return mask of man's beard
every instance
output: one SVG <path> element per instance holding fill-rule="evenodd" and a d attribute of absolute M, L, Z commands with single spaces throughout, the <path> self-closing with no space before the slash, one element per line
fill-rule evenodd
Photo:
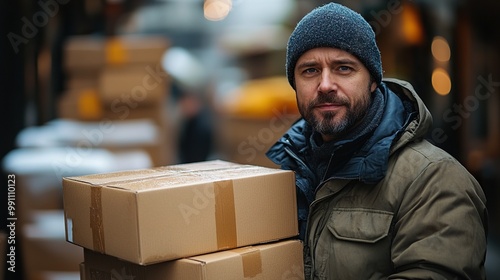
<path fill-rule="evenodd" d="M 360 102 L 353 105 L 348 98 L 339 96 L 336 93 L 332 94 L 321 94 L 314 100 L 307 104 L 300 104 L 299 111 L 306 121 L 312 126 L 314 130 L 322 134 L 337 137 L 344 134 L 352 128 L 357 123 L 361 120 L 366 113 L 371 103 L 371 98 L 370 89 L 367 89 L 366 93 L 362 95 L 363 99 Z M 315 106 L 324 103 L 333 103 L 345 106 L 346 112 L 342 119 L 334 120 L 337 113 L 329 111 L 327 112 L 320 112 L 321 116 L 320 118 L 314 111 Z"/>

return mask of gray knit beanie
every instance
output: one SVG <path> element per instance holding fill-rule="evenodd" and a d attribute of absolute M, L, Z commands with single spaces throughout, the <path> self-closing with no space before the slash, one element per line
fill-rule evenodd
<path fill-rule="evenodd" d="M 382 66 L 380 53 L 375 40 L 375 34 L 372 28 L 366 20 L 358 13 L 344 6 L 334 3 L 330 3 L 316 8 L 305 16 L 297 25 L 290 37 L 287 45 L 286 62 L 286 74 L 291 85 L 295 90 L 294 72 L 295 66 L 300 56 L 311 49 L 321 47 L 331 47 L 340 49 L 348 52 L 355 56 L 365 65 L 377 84 L 380 84 L 382 77 Z"/>

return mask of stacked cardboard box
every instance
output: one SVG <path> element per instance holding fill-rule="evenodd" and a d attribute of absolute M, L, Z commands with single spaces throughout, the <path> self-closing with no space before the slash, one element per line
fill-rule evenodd
<path fill-rule="evenodd" d="M 297 240 L 287 240 L 285 241 L 275 242 L 222 251 L 196 256 L 183 258 L 178 260 L 143 266 L 132 263 L 85 249 L 84 254 L 85 263 L 81 269 L 86 280 L 107 279 L 164 280 L 215 280 L 228 279 L 232 280 L 245 279 L 266 279 L 270 280 L 283 279 L 303 279 L 302 243 Z"/>
<path fill-rule="evenodd" d="M 208 161 L 198 163 L 174 165 L 150 169 L 64 178 L 63 182 L 64 204 L 67 241 L 85 248 L 84 263 L 81 268 L 87 279 L 113 279 L 112 274 L 128 275 L 141 279 L 241 279 L 253 274 L 258 279 L 278 279 L 284 275 L 303 271 L 301 243 L 294 239 L 298 233 L 294 173 L 290 171 L 219 161 Z"/>
<path fill-rule="evenodd" d="M 172 126 L 168 113 L 169 77 L 161 66 L 162 57 L 169 46 L 168 40 L 162 36 L 144 35 L 124 35 L 113 37 L 91 36 L 75 36 L 68 39 L 64 48 L 64 67 L 67 78 L 66 87 L 58 103 L 59 118 L 98 122 L 104 120 L 110 120 L 114 122 L 128 121 L 138 119 L 147 119 L 153 121 L 157 125 L 161 138 L 153 145 L 146 148 L 150 154 L 155 165 L 165 165 L 174 162 Z"/>

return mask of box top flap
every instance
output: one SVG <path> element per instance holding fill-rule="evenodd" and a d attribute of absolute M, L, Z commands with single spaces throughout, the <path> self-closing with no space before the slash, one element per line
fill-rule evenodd
<path fill-rule="evenodd" d="M 219 181 L 239 179 L 277 173 L 292 172 L 283 170 L 257 166 L 239 164 L 217 160 L 210 161 L 195 163 L 174 165 L 154 168 L 152 169 L 134 170 L 118 172 L 64 178 L 65 181 L 76 181 L 96 186 L 128 190 L 136 192 L 164 188 L 168 188 L 188 185 L 209 183 Z"/>
<path fill-rule="evenodd" d="M 64 178 L 64 179 L 76 181 L 85 182 L 96 185 L 104 185 L 116 182 L 124 182 L 134 180 L 138 180 L 142 178 L 151 178 L 155 177 L 177 175 L 186 172 L 208 170 L 219 169 L 234 166 L 238 166 L 238 164 L 233 163 L 220 160 L 214 160 L 203 162 L 193 163 L 164 166 L 147 169 L 127 170 L 107 173 L 83 175 L 84 176 L 73 176 Z"/>

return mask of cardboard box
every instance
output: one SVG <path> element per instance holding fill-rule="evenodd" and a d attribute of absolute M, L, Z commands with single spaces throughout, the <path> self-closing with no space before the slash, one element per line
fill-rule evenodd
<path fill-rule="evenodd" d="M 160 127 L 172 122 L 168 109 L 168 104 L 160 101 L 153 106 L 152 104 L 146 104 L 146 106 L 139 106 L 139 101 L 137 104 L 124 102 L 104 103 L 102 100 L 101 95 L 96 88 L 86 88 L 88 89 L 71 90 L 65 91 L 60 97 L 57 103 L 57 107 L 58 117 L 64 119 L 77 120 L 86 122 L 91 121 L 109 120 L 114 121 L 122 121 L 144 119 L 155 121 Z"/>
<path fill-rule="evenodd" d="M 99 81 L 99 86 L 98 91 L 100 95 L 101 99 L 104 104 L 128 104 L 131 108 L 135 108 L 147 106 L 156 106 L 165 102 L 169 92 L 169 77 L 166 72 L 162 70 L 159 66 L 149 66 L 137 67 L 105 68 L 102 72 Z"/>
<path fill-rule="evenodd" d="M 294 172 L 248 165 L 242 165 L 221 161 L 208 161 L 189 164 L 182 164 L 144 170 L 136 170 L 67 178 L 63 178 L 63 190 L 67 240 L 82 247 L 117 257 L 135 263 L 144 265 L 233 248 L 288 238 L 298 235 Z"/>
<path fill-rule="evenodd" d="M 68 91 L 72 91 L 92 89 L 97 89 L 98 85 L 98 83 L 101 71 L 100 72 L 100 68 L 99 71 L 94 71 L 91 73 L 86 74 L 88 75 L 77 75 L 69 76 L 66 78 L 65 85 L 65 90 Z"/>
<path fill-rule="evenodd" d="M 87 280 L 133 279 L 138 280 L 214 280 L 229 279 L 233 280 L 242 279 L 267 279 L 271 280 L 284 279 L 303 279 L 304 275 L 303 268 L 302 244 L 298 239 L 247 247 L 224 251 L 146 266 L 142 266 L 88 250 L 84 250 L 84 268 Z"/>
<path fill-rule="evenodd" d="M 96 88 L 85 88 L 87 89 L 69 90 L 64 92 L 60 97 L 57 103 L 58 118 L 81 120 L 82 121 L 97 121 L 103 119 L 104 115 L 104 108 L 99 94 Z"/>
<path fill-rule="evenodd" d="M 114 67 L 118 67 L 126 65 L 143 65 L 160 63 L 162 57 L 169 46 L 169 42 L 167 38 L 161 36 L 149 35 L 124 35 L 111 37 L 82 35 L 83 36 L 73 36 L 67 39 L 64 46 L 64 68 L 69 74 L 79 73 L 79 75 L 91 73 L 106 66 Z"/>

